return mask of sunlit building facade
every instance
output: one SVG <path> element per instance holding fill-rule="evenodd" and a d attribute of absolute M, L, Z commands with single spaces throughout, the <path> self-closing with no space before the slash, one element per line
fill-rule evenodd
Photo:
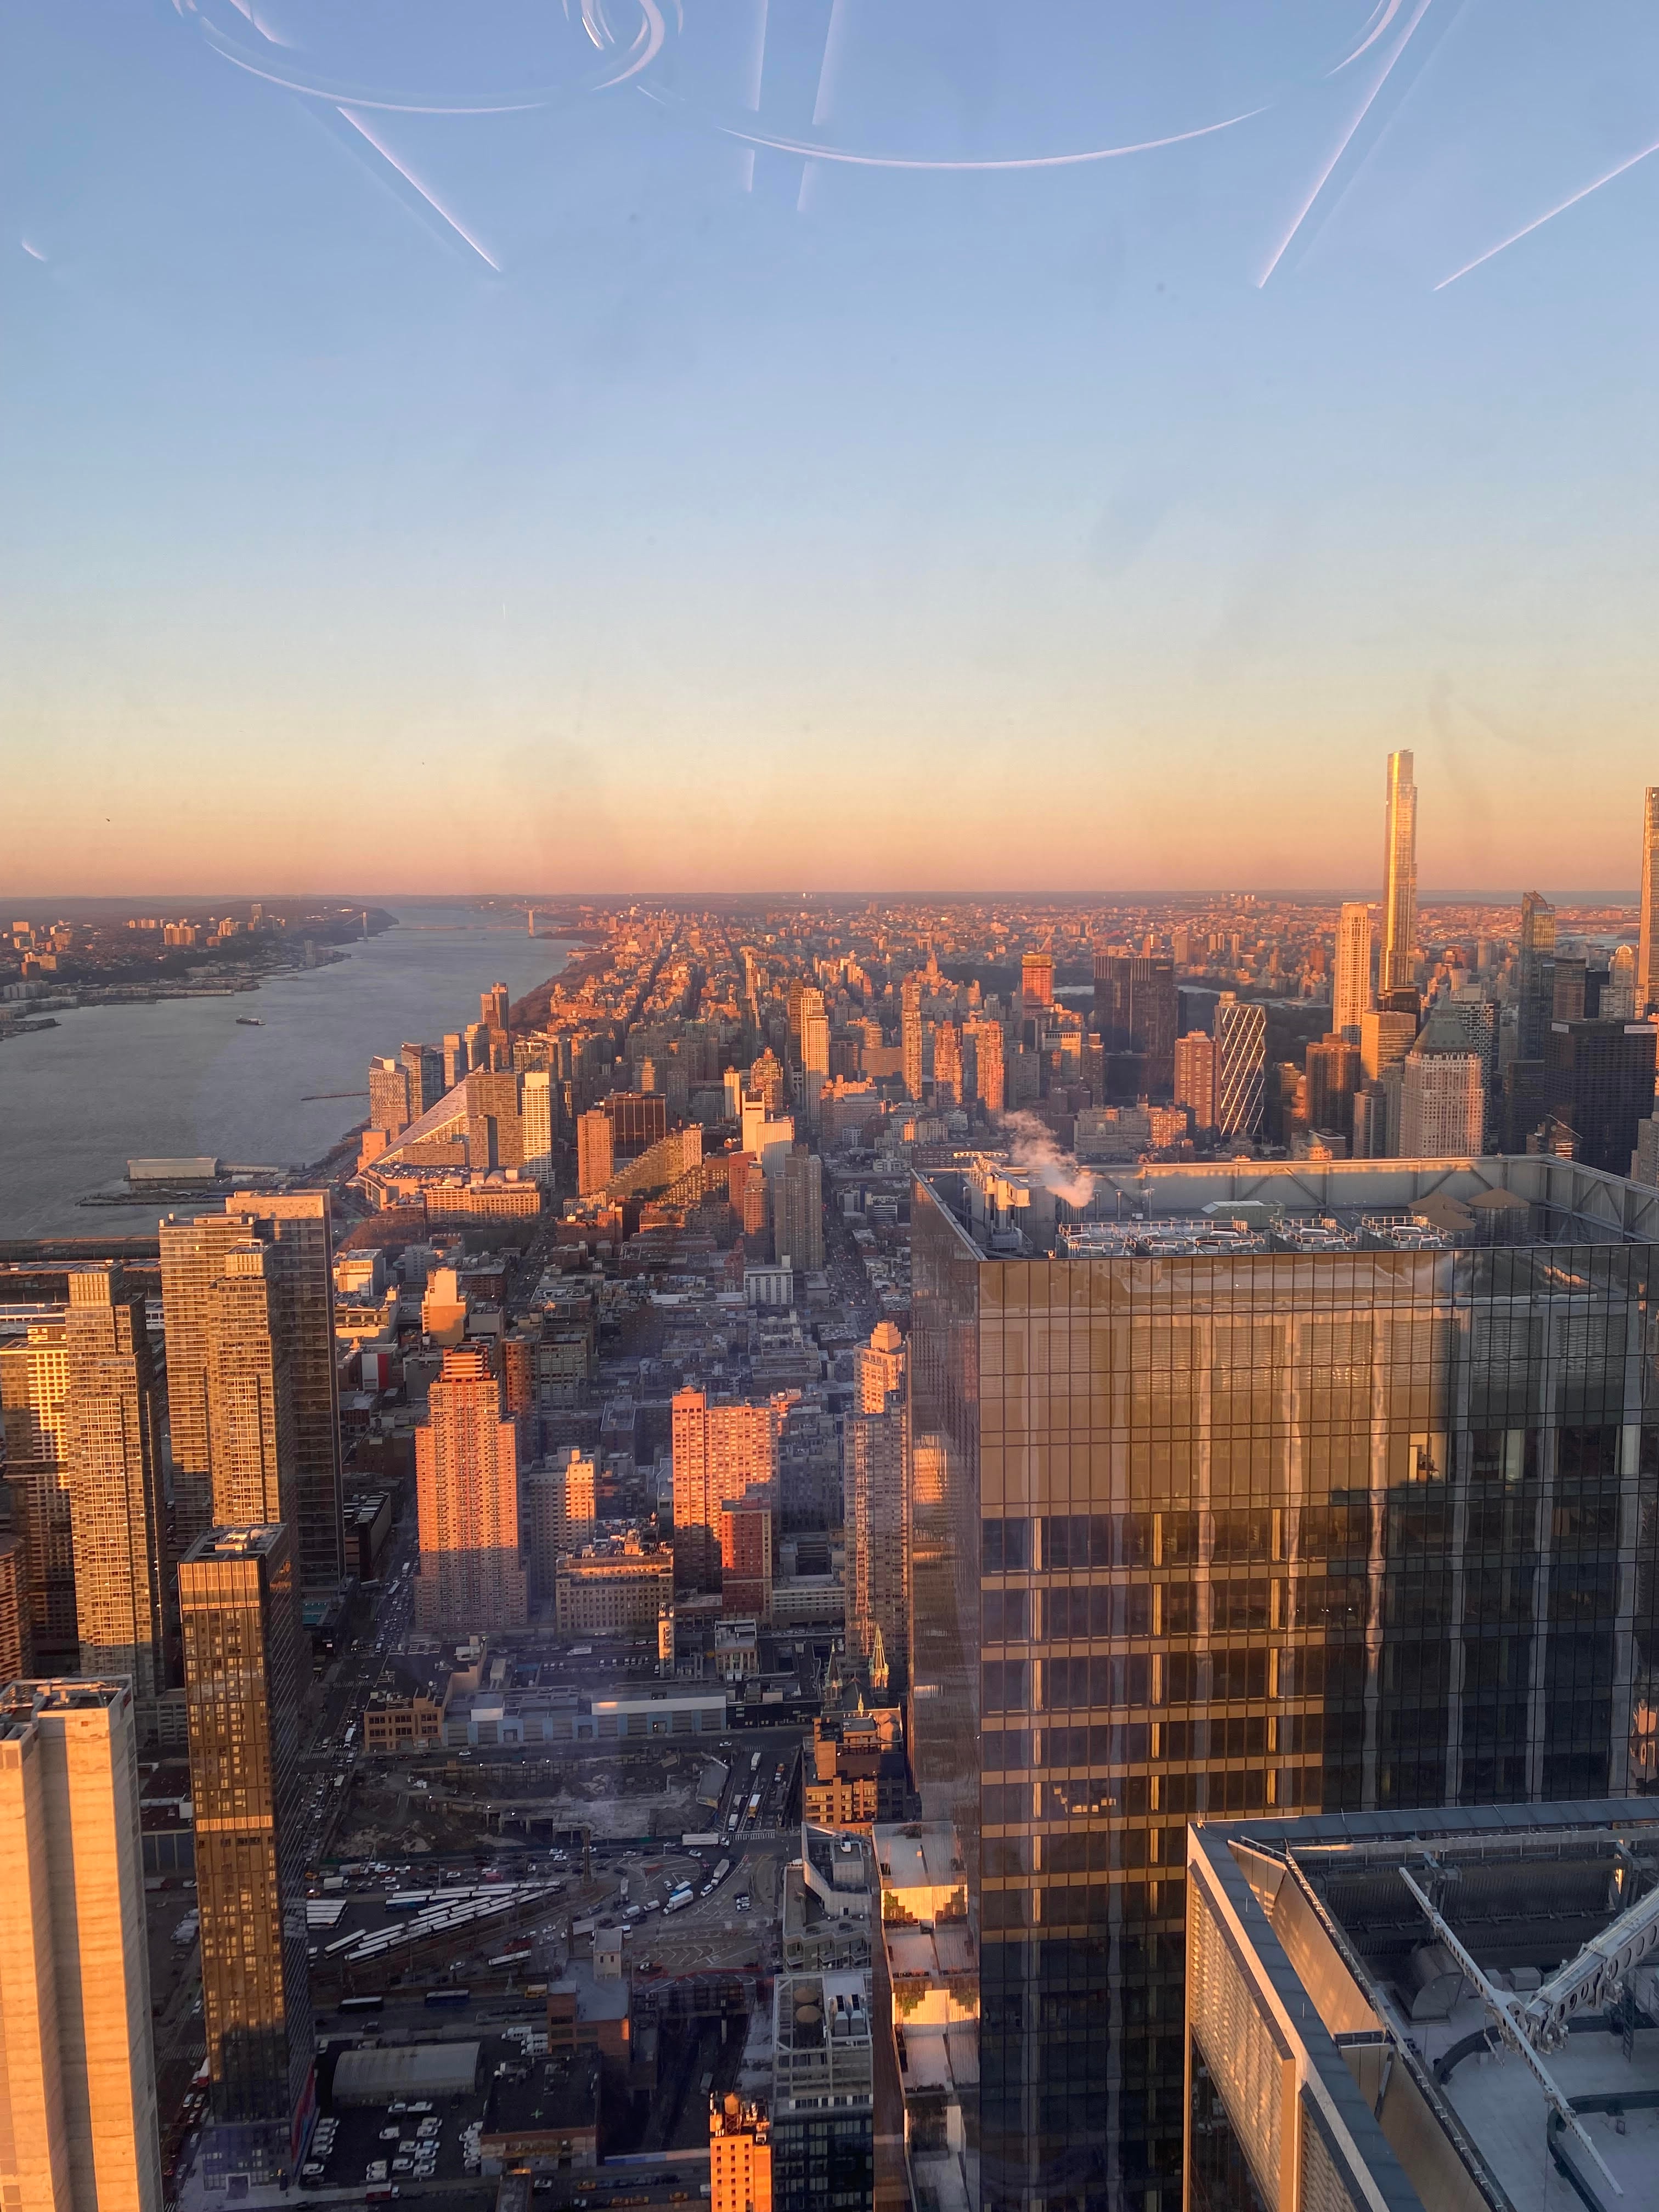
<path fill-rule="evenodd" d="M 1414 982 L 1417 916 L 1416 793 L 1413 755 L 1407 750 L 1389 754 L 1387 770 L 1382 936 L 1377 987 L 1380 994 L 1410 988 Z"/>
<path fill-rule="evenodd" d="M 1174 2208 L 1181 2177 L 1185 1824 L 1205 1813 L 1511 1802 L 1655 1787 L 1659 1415 L 1652 1351 L 1659 1197 L 1553 1158 L 1539 1158 L 1431 1170 L 1371 1163 L 1146 1168 L 1097 1188 L 1098 1219 L 1060 1231 L 1056 1256 L 994 1259 L 972 1239 L 951 1176 L 918 1181 L 915 1200 L 911 1542 L 913 1753 L 925 1819 L 951 1820 L 963 1839 L 984 1978 L 980 2131 L 985 2205 Z M 1507 1189 L 1485 1233 L 1517 1241 L 1459 1246 L 1413 1213 L 1439 1188 L 1449 1197 Z"/>

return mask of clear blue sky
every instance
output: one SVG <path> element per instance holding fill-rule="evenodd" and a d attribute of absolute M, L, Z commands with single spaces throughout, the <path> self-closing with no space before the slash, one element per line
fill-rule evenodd
<path fill-rule="evenodd" d="M 1415 747 L 1428 884 L 1632 886 L 1641 787 L 1657 781 L 1656 411 L 1659 17 L 1636 0 L 10 0 L 0 33 L 0 889 L 1133 887 L 1368 883 L 1380 866 L 1382 755 Z"/>

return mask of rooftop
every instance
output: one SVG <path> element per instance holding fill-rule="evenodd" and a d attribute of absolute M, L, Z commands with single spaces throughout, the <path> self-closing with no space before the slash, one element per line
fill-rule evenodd
<path fill-rule="evenodd" d="M 1142 1257 L 1365 1250 L 1438 1250 L 1589 1243 L 1659 1244 L 1659 1190 L 1552 1156 L 1492 1156 L 1455 1160 L 1254 1160 L 1142 1164 L 1065 1172 L 1071 1199 L 1058 1194 L 1036 1170 L 1013 1168 L 1001 1155 L 964 1153 L 921 1178 L 980 1250 L 994 1256 Z"/>
<path fill-rule="evenodd" d="M 1293 2060 L 1302 2096 L 1332 2155 L 1372 2185 L 1350 2192 L 1406 2211 L 1455 2202 L 1512 2212 L 1659 2212 L 1659 1802 L 1641 1800 L 1214 1823 L 1188 1832 L 1198 1960 L 1188 1999 L 1194 2033 L 1254 2171 L 1272 2159 L 1264 2134 L 1237 2094 L 1246 2069 L 1233 2058 L 1261 2027 Z M 1278 2176 L 1255 2172 L 1271 2202 Z"/>

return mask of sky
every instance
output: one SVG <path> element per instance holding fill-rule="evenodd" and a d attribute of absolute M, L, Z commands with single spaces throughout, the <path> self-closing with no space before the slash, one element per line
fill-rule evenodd
<path fill-rule="evenodd" d="M 1635 884 L 1641 789 L 1659 779 L 1657 596 L 1659 18 L 1637 0 L 11 0 L 0 17 L 0 891 L 274 891 L 1368 888 L 1380 873 L 1384 756 L 1415 750 L 1425 885 L 1584 891 Z"/>

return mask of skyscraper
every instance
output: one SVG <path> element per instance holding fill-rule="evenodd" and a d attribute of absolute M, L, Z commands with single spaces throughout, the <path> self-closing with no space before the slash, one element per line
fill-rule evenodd
<path fill-rule="evenodd" d="M 1000 1115 L 1005 1106 L 1004 1033 L 1000 1024 L 986 1017 L 963 1022 L 963 1028 L 964 1099 L 977 1098 L 988 1115 Z"/>
<path fill-rule="evenodd" d="M 878 1324 L 869 1350 L 860 1353 L 856 1408 L 846 1416 L 843 1436 L 845 1569 L 845 1630 L 848 1650 L 867 1663 L 879 1662 L 902 1688 L 908 1664 L 908 1578 L 906 1545 L 908 1476 L 902 1348 L 891 1322 Z"/>
<path fill-rule="evenodd" d="M 1054 1004 L 1054 960 L 1050 950 L 1042 948 L 1024 953 L 1021 964 L 1021 995 L 1026 1010 L 1046 1009 Z"/>
<path fill-rule="evenodd" d="M 302 1586 L 332 1590 L 343 1569 L 330 1202 L 325 1190 L 282 1194 L 238 1192 L 227 1200 L 224 1215 L 161 1224 L 161 1244 L 177 1540 L 181 1552 L 210 1526 L 282 1519 L 289 1526 Z"/>
<path fill-rule="evenodd" d="M 1659 1003 L 1659 787 L 1649 787 L 1644 791 L 1638 945 L 1636 959 L 1634 1015 L 1640 1018 Z"/>
<path fill-rule="evenodd" d="M 1174 1103 L 1191 1109 L 1195 1128 L 1203 1133 L 1215 1127 L 1215 1042 L 1209 1035 L 1194 1030 L 1176 1039 L 1174 1059 Z"/>
<path fill-rule="evenodd" d="M 1239 1002 L 1233 993 L 1223 993 L 1217 1002 L 1214 1018 L 1215 1127 L 1219 1136 L 1256 1136 L 1263 1125 L 1266 1097 L 1266 1008 L 1260 1004 Z"/>
<path fill-rule="evenodd" d="M 954 1023 L 943 1021 L 935 1030 L 933 1062 L 934 1103 L 938 1108 L 955 1107 L 962 1103 L 963 1083 L 961 1033 Z"/>
<path fill-rule="evenodd" d="M 165 1686 L 164 1610 L 167 1581 L 166 1513 L 158 1403 L 142 1295 L 125 1284 L 118 1267 L 106 1265 L 70 1269 L 65 1333 L 70 1377 L 64 1452 L 69 1470 L 80 1672 L 89 1678 L 129 1676 L 140 1702 L 155 1698 Z"/>
<path fill-rule="evenodd" d="M 0 2203 L 18 2212 L 161 2212 L 163 2198 L 150 2004 L 133 1696 L 125 1680 L 15 1680 L 0 1690 Z"/>
<path fill-rule="evenodd" d="M 1404 1159 L 1466 1158 L 1479 1155 L 1484 1149 L 1486 1090 L 1483 1061 L 1476 1052 L 1419 1047 L 1405 1055 L 1401 1080 L 1399 1156 Z"/>
<path fill-rule="evenodd" d="M 415 1614 L 421 1627 L 467 1632 L 519 1628 L 527 1621 L 527 1577 L 521 1556 L 516 1422 L 504 1410 L 501 1385 L 483 1346 L 463 1345 L 445 1352 L 441 1372 L 429 1389 L 428 1417 L 416 1430 L 419 1561 L 415 1586 Z"/>
<path fill-rule="evenodd" d="M 371 1057 L 368 1072 L 368 1127 L 384 1133 L 389 1139 L 400 1134 L 416 1116 L 410 1106 L 408 1068 L 401 1060 L 381 1056 Z"/>
<path fill-rule="evenodd" d="M 1320 1042 L 1308 1045 L 1305 1056 L 1308 1127 L 1314 1132 L 1352 1137 L 1354 1095 L 1360 1079 L 1360 1052 L 1357 1042 L 1350 1042 L 1340 1031 L 1333 1031 Z"/>
<path fill-rule="evenodd" d="M 552 1076 L 547 1069 L 530 1069 L 524 1073 L 522 1085 L 523 1167 L 538 1183 L 550 1183 L 553 1177 L 554 1091 Z"/>
<path fill-rule="evenodd" d="M 1407 750 L 1389 755 L 1386 791 L 1382 942 L 1378 980 L 1378 994 L 1410 988 L 1414 984 L 1417 888 L 1416 832 L 1417 793 L 1413 780 L 1413 755 Z"/>
<path fill-rule="evenodd" d="M 418 1118 L 441 1102 L 445 1091 L 443 1054 L 440 1048 L 426 1043 L 404 1042 L 400 1054 L 407 1080 L 407 1104 L 410 1121 Z"/>
<path fill-rule="evenodd" d="M 181 1553 L 216 1522 L 279 1520 L 297 1511 L 295 1464 L 297 1449 L 291 1370 L 275 1327 L 275 1251 L 245 1223 L 227 1215 L 161 1224 L 164 1316 L 168 1364 L 168 1415 L 174 1470 L 175 1519 Z"/>
<path fill-rule="evenodd" d="M 1140 1081 L 1133 1088 L 1155 1099 L 1168 1099 L 1172 1090 L 1178 1016 L 1174 963 L 1169 958 L 1097 951 L 1094 958 L 1095 1011 L 1103 1053 L 1139 1054 L 1144 1061 Z"/>
<path fill-rule="evenodd" d="M 204 2138 L 204 2169 L 210 2185 L 224 2186 L 238 2172 L 262 2185 L 296 2168 L 314 2107 L 313 2026 L 308 1992 L 300 1768 L 300 1613 L 289 1535 L 281 1524 L 217 1528 L 198 1539 L 180 1563 L 178 1579 L 187 1702 L 204 2009 L 212 2121 Z"/>
<path fill-rule="evenodd" d="M 64 1319 L 58 1316 L 28 1322 L 23 1342 L 0 1346 L 0 1412 L 6 1448 L 4 1475 L 11 1493 L 13 1525 L 24 1542 L 29 1623 L 38 1664 L 50 1653 L 70 1667 L 78 1650 L 73 1558 L 73 1523 L 65 1442 L 69 1368 Z"/>
<path fill-rule="evenodd" d="M 1641 1121 L 1654 1111 L 1656 1042 L 1659 1034 L 1650 1024 L 1587 1020 L 1551 1023 L 1546 1036 L 1546 1088 L 1553 1113 L 1574 1133 L 1575 1158 L 1589 1166 L 1617 1175 L 1627 1172 Z"/>
<path fill-rule="evenodd" d="M 1623 1792 L 1650 1754 L 1659 1587 L 1614 1565 L 1648 1525 L 1655 1400 L 1646 1329 L 1659 1274 L 1659 1198 L 1547 1157 L 1419 1171 L 1370 1161 L 1322 1164 L 1317 1200 L 1297 1190 L 1301 1163 L 1257 1164 L 1233 1253 L 1217 1253 L 1215 1224 L 1237 1194 L 1231 1165 L 1140 1166 L 1096 1189 L 1102 1219 L 1073 1224 L 1052 1258 L 996 1259 L 968 1233 L 966 1193 L 942 1171 L 915 1186 L 912 1382 L 912 1755 L 925 1820 L 951 1820 L 963 1843 L 982 1976 L 980 2139 L 986 2212 L 1065 2201 L 1079 2207 L 1167 2205 L 1181 2166 L 1185 1824 L 1193 1814 L 1481 1804 Z M 1430 1198 L 1485 1200 L 1497 1187 L 1516 1201 L 1514 1244 L 1459 1249 L 1405 1218 Z"/>
<path fill-rule="evenodd" d="M 578 1194 L 584 1198 L 601 1194 L 615 1172 L 611 1117 L 602 1109 L 595 1109 L 580 1115 L 577 1124 L 578 1165 Z"/>
<path fill-rule="evenodd" d="M 1371 958 L 1372 929 L 1370 907 L 1361 901 L 1341 905 L 1337 928 L 1334 977 L 1332 1028 L 1349 1042 L 1358 1044 L 1360 1026 L 1371 1005 Z"/>
<path fill-rule="evenodd" d="M 817 1273 L 824 1265 L 821 1159 L 817 1154 L 792 1147 L 781 1159 L 774 1227 L 775 1250 L 779 1260 L 787 1257 L 797 1270 Z"/>
<path fill-rule="evenodd" d="M 677 1583 L 688 1589 L 710 1589 L 718 1559 L 721 1509 L 734 1504 L 776 1509 L 779 1448 L 784 1401 L 755 1404 L 732 1399 L 710 1400 L 702 1389 L 677 1392 L 672 1402 L 673 1535 Z"/>
<path fill-rule="evenodd" d="M 1534 1061 L 1544 1057 L 1545 1040 L 1553 1013 L 1553 966 L 1556 936 L 1556 910 L 1537 891 L 1529 891 L 1522 897 L 1517 973 L 1517 1028 L 1516 1058 Z"/>
<path fill-rule="evenodd" d="M 548 1602 L 555 1596 L 558 1557 L 592 1540 L 596 1519 L 596 1469 L 593 1456 L 574 1446 L 563 1448 L 547 1466 L 526 1470 L 522 1477 L 523 1518 L 532 1592 L 538 1602 Z"/>
<path fill-rule="evenodd" d="M 919 1102 L 922 1096 L 923 1065 L 923 1034 L 921 1006 L 921 979 L 914 974 L 905 978 L 901 986 L 901 1036 L 903 1080 L 907 1097 Z"/>

